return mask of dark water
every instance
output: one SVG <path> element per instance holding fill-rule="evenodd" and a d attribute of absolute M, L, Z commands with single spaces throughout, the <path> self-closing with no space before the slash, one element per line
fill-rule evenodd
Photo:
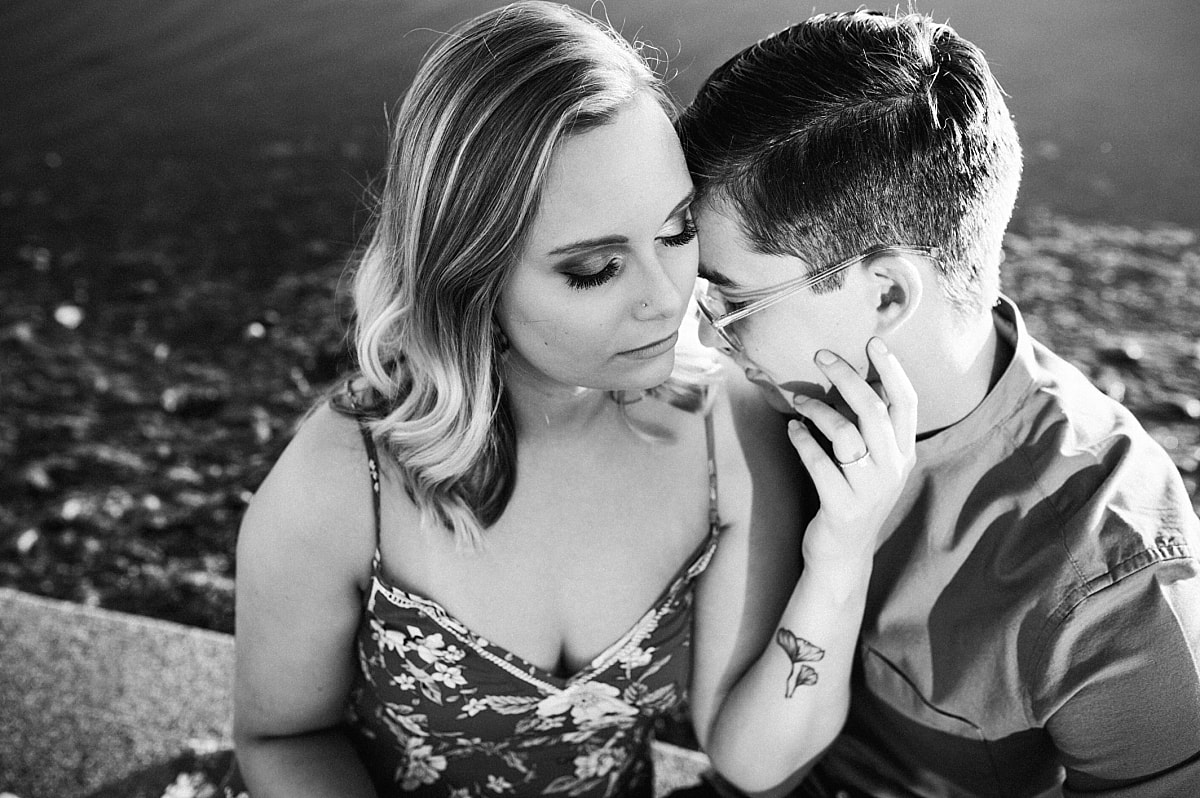
<path fill-rule="evenodd" d="M 386 109 L 403 90 L 419 57 L 445 27 L 494 3 L 433 0 L 7 0 L 0 5 L 0 204 L 12 210 L 47 185 L 84 186 L 99 203 L 106 191 L 137 193 L 137 186 L 113 186 L 123 173 L 136 182 L 163 181 L 162 160 L 213 174 L 236 173 L 243 158 L 302 158 L 330 169 L 326 182 L 353 207 L 353 197 L 382 161 Z M 1174 222 L 1200 227 L 1195 187 L 1200 179 L 1200 48 L 1195 47 L 1195 14 L 1190 0 L 1126 3 L 1089 0 L 927 0 L 922 8 L 983 46 L 1010 96 L 1028 158 L 1020 204 L 1026 210 L 1041 206 L 1079 218 L 1134 223 Z M 628 35 L 648 39 L 669 55 L 676 95 L 686 101 L 709 71 L 743 45 L 811 12 L 842 9 L 855 4 L 670 0 L 643 2 L 574 3 L 607 16 Z M 200 203 L 221 201 L 221 187 L 215 186 Z"/>

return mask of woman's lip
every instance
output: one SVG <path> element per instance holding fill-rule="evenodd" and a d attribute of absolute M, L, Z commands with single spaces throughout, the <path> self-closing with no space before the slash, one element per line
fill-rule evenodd
<path fill-rule="evenodd" d="M 678 330 L 667 337 L 651 343 L 645 346 L 630 350 L 623 351 L 618 353 L 621 356 L 630 357 L 636 359 L 647 359 L 656 357 L 674 348 L 675 344 L 678 339 Z"/>

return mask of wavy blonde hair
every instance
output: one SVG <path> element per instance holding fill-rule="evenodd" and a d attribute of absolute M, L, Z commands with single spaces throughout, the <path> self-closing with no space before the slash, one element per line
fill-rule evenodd
<path fill-rule="evenodd" d="M 460 546 L 474 548 L 482 544 L 482 530 L 496 521 L 507 506 L 515 482 L 516 436 L 503 385 L 502 356 L 493 319 L 505 280 L 524 247 L 552 155 L 564 138 L 603 125 L 640 92 L 650 92 L 672 116 L 674 110 L 660 79 L 631 45 L 610 28 L 565 6 L 541 2 L 517 2 L 474 18 L 450 32 L 427 54 L 400 106 L 391 140 L 386 177 L 372 236 L 353 278 L 354 342 L 358 365 L 375 399 L 364 408 L 370 433 L 395 458 L 410 496 L 425 518 L 453 531 Z M 684 358 L 662 391 L 673 405 L 700 407 L 711 373 L 694 358 Z"/>

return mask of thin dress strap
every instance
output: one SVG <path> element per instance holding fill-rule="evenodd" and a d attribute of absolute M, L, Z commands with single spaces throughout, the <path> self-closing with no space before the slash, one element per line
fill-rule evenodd
<path fill-rule="evenodd" d="M 376 447 L 372 435 L 365 425 L 360 421 L 358 425 L 363 438 L 368 460 L 368 466 L 371 480 L 374 524 L 377 550 L 379 545 L 381 525 L 380 494 L 381 488 L 380 484 L 378 458 Z"/>
<path fill-rule="evenodd" d="M 709 479 L 709 518 L 710 530 L 715 533 L 720 528 L 720 522 L 718 504 L 718 487 L 715 451 L 715 438 L 713 416 L 711 411 L 705 414 L 705 422 L 707 457 L 707 464 Z"/>
<path fill-rule="evenodd" d="M 377 449 L 372 435 L 361 416 L 356 416 L 355 420 L 363 440 L 368 462 L 368 466 L 371 482 L 374 526 L 376 545 L 375 560 L 379 560 L 379 546 L 381 531 L 381 513 L 380 500 L 381 488 Z M 356 411 L 361 409 L 349 382 L 346 383 L 346 394 L 352 407 Z"/>

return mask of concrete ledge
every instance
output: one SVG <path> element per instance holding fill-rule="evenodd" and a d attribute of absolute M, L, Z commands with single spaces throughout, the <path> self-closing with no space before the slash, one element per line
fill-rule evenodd
<path fill-rule="evenodd" d="M 2 590 L 0 594 L 0 707 L 0 788 L 23 798 L 90 796 L 141 771 L 165 766 L 194 744 L 207 750 L 230 746 L 232 707 L 229 691 L 233 672 L 233 644 L 229 636 L 160 621 Z M 125 794 L 161 796 L 165 784 L 159 784 L 156 792 L 131 789 Z"/>
<path fill-rule="evenodd" d="M 231 747 L 233 637 L 204 630 L 0 589 L 0 790 L 24 798 L 159 798 L 181 770 L 198 769 L 221 758 L 212 754 Z M 708 763 L 703 754 L 656 743 L 656 795 L 696 784 Z"/>

